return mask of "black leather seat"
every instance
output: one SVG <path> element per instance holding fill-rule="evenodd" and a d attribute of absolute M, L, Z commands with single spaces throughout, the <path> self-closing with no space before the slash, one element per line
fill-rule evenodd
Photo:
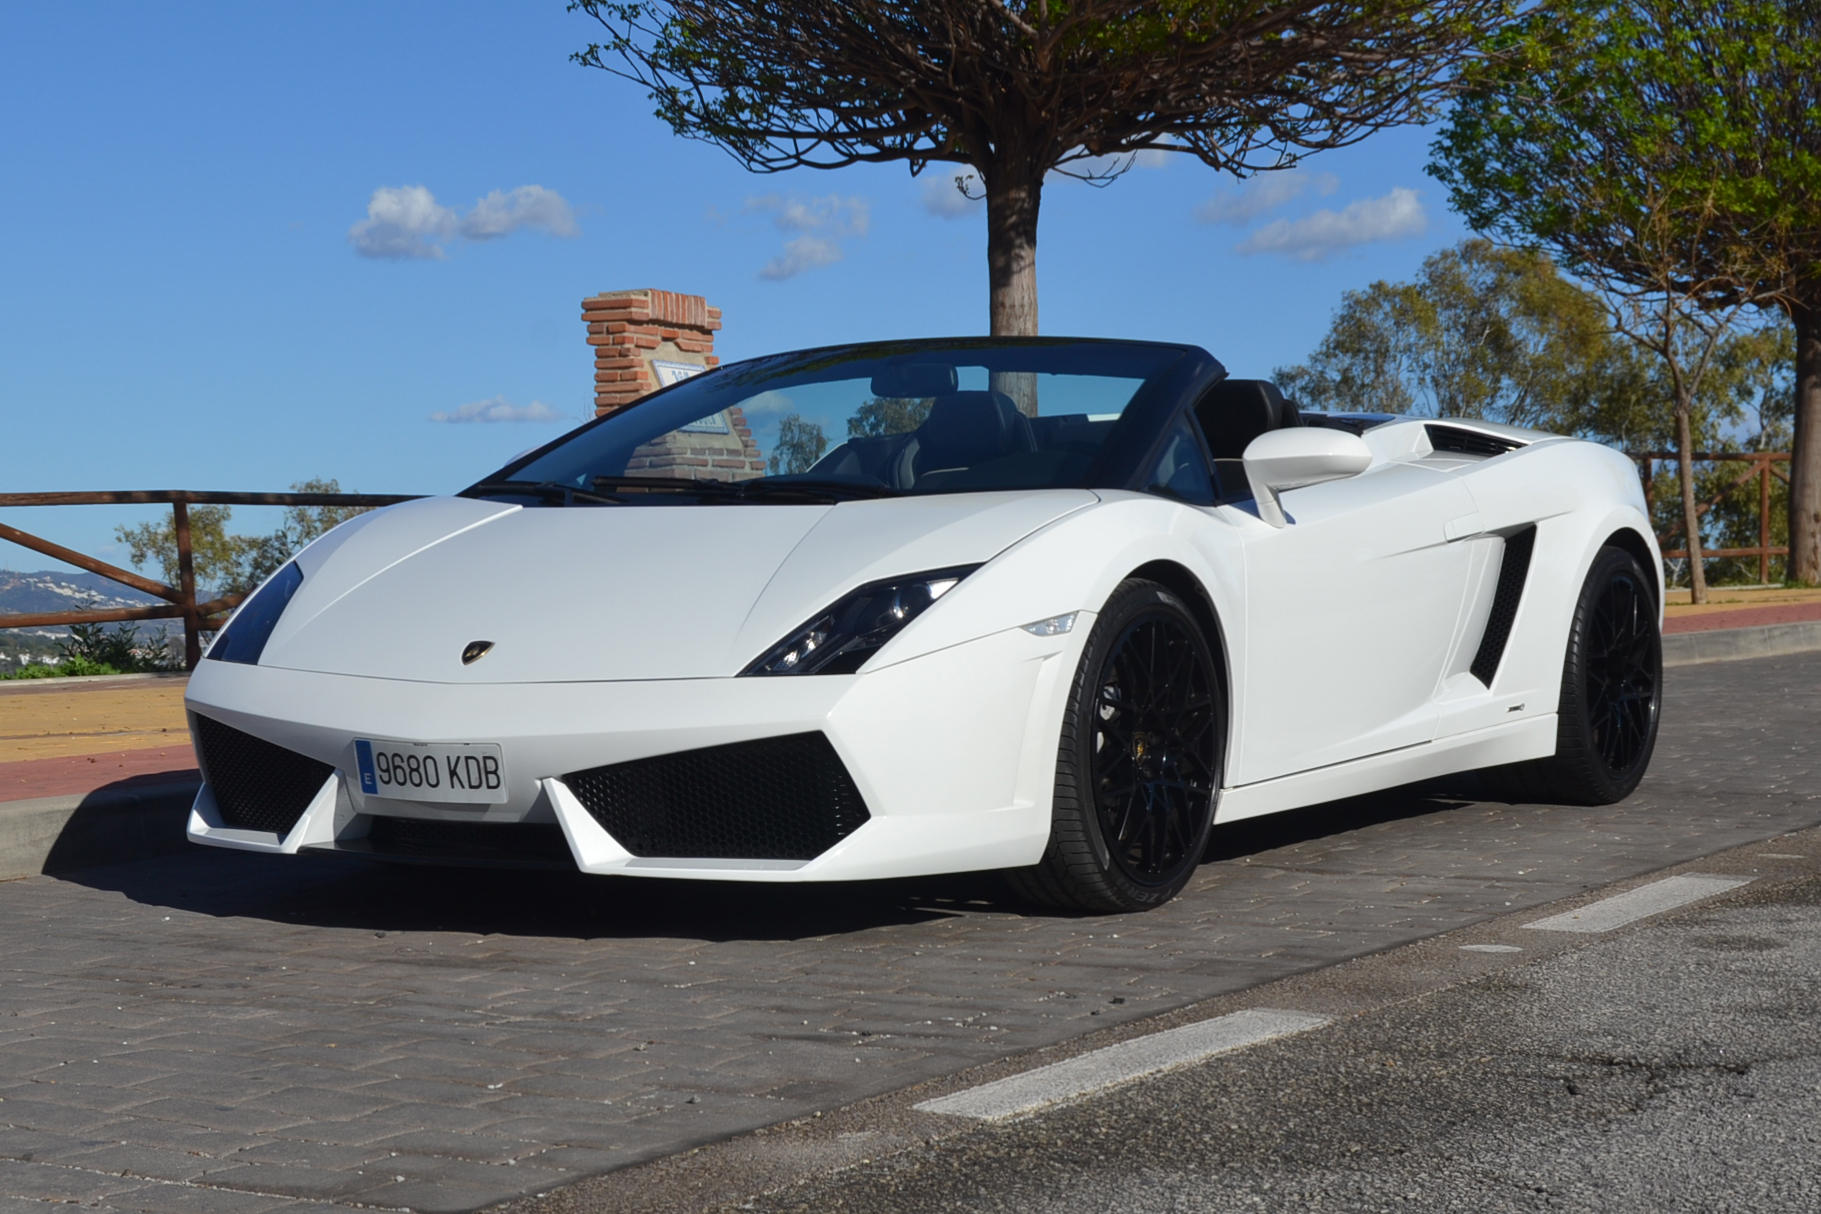
<path fill-rule="evenodd" d="M 988 390 L 959 391 L 936 398 L 926 419 L 915 432 L 917 448 L 912 462 L 916 479 L 937 471 L 969 468 L 994 459 L 1034 449 L 1029 423 L 1006 394 Z"/>
<path fill-rule="evenodd" d="M 1212 457 L 1217 460 L 1239 460 L 1252 440 L 1269 431 L 1303 424 L 1294 404 L 1286 399 L 1270 381 L 1226 379 L 1209 391 L 1196 406 L 1196 414 L 1209 445 Z"/>

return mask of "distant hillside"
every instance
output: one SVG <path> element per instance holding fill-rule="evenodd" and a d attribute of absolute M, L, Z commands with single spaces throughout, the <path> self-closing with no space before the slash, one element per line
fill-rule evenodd
<path fill-rule="evenodd" d="M 162 601 L 150 595 L 90 573 L 66 573 L 43 571 L 28 573 L 0 570 L 0 614 L 32 613 L 141 606 Z M 9 654 L 41 654 L 53 651 L 56 637 L 67 636 L 67 627 L 23 629 L 0 629 L 0 659 Z M 161 634 L 181 633 L 180 621 L 159 619 L 132 622 L 142 638 L 149 640 Z"/>
<path fill-rule="evenodd" d="M 45 571 L 26 573 L 0 570 L 0 614 L 49 612 L 67 610 L 140 606 L 160 602 L 155 597 L 92 573 L 58 573 Z"/>

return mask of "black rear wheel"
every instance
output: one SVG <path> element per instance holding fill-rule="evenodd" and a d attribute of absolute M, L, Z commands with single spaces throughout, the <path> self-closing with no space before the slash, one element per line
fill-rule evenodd
<path fill-rule="evenodd" d="M 1187 884 L 1205 851 L 1212 822 L 1224 734 L 1224 713 L 1208 642 L 1186 605 L 1162 585 L 1133 579 L 1120 586 L 1097 619 L 1077 671 L 1060 738 L 1051 840 L 1039 866 L 1012 874 L 1019 891 L 1048 905 L 1104 912 L 1145 910 L 1169 901 Z"/>
<path fill-rule="evenodd" d="M 1494 788 L 1511 799 L 1540 803 L 1595 805 L 1616 803 L 1635 790 L 1648 766 L 1658 731 L 1662 686 L 1661 644 L 1654 582 L 1631 554 L 1610 546 L 1597 555 L 1577 603 L 1564 664 L 1558 712 L 1558 736 L 1555 756 L 1487 771 Z"/>

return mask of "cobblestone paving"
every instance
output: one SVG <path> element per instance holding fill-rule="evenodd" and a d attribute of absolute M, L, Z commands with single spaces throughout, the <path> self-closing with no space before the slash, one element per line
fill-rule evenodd
<path fill-rule="evenodd" d="M 481 871 L 373 867 L 328 859 L 281 861 L 214 851 L 0 885 L 0 1214 L 43 1214 L 54 1200 L 105 1210 L 236 1214 L 350 1205 L 465 1210 L 1226 992 L 1401 943 L 1821 820 L 1821 654 L 1677 669 L 1671 673 L 1663 742 L 1646 786 L 1623 806 L 1593 810 L 1474 803 L 1472 780 L 1337 804 L 1231 829 L 1184 898 L 1152 915 L 1097 920 L 1022 914 L 990 877 L 843 888 L 709 887 Z"/>

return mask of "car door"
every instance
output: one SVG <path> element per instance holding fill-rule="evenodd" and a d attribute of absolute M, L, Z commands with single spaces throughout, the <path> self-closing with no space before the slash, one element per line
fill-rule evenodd
<path fill-rule="evenodd" d="M 1471 561 L 1468 545 L 1448 542 L 1447 523 L 1474 513 L 1472 497 L 1458 477 L 1410 463 L 1393 461 L 1351 478 L 1284 492 L 1281 499 L 1290 523 L 1279 529 L 1260 522 L 1242 528 L 1247 609 L 1244 632 L 1245 672 L 1237 709 L 1243 716 L 1230 783 L 1257 782 L 1434 740 L 1439 715 L 1436 698 L 1443 667 L 1455 639 Z M 1225 509 L 1256 509 L 1248 503 Z"/>

